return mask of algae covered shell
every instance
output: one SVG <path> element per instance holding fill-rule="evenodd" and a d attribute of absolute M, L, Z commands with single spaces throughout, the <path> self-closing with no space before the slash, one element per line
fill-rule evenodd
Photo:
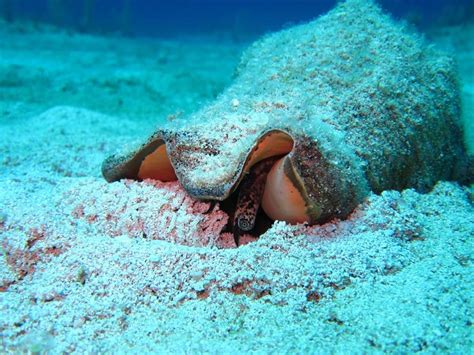
<path fill-rule="evenodd" d="M 468 159 L 462 140 L 459 91 L 453 60 L 425 43 L 423 39 L 394 21 L 373 2 L 366 0 L 348 0 L 318 19 L 265 37 L 255 43 L 244 53 L 234 81 L 216 100 L 183 120 L 159 129 L 142 144 L 126 152 L 112 155 L 103 163 L 103 175 L 109 182 L 124 178 L 139 179 L 178 180 L 190 195 L 200 199 L 224 201 L 235 192 L 243 196 L 237 199 L 236 214 L 255 213 L 255 204 L 263 203 L 263 209 L 270 218 L 286 220 L 291 223 L 320 223 L 333 218 L 344 218 L 372 191 L 377 193 L 387 189 L 413 188 L 425 192 L 439 180 L 462 180 L 466 178 Z M 265 172 L 264 180 L 251 173 L 254 169 Z M 270 168 L 262 168 L 265 161 Z"/>

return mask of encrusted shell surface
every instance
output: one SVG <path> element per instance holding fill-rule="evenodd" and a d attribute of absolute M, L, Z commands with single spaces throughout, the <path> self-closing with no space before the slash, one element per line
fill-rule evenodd
<path fill-rule="evenodd" d="M 140 146 L 124 154 L 117 154 L 104 161 L 103 173 L 108 182 L 124 178 L 137 179 L 144 159 L 165 143 L 167 155 L 177 177 L 188 192 L 197 198 L 223 200 L 235 189 L 244 174 L 257 159 L 254 151 L 266 141 L 277 146 L 269 136 L 292 139 L 288 161 L 294 176 L 289 176 L 304 198 L 312 224 L 336 217 L 344 218 L 369 192 L 412 187 L 425 192 L 438 180 L 463 179 L 468 160 L 463 144 L 459 118 L 460 114 L 459 89 L 452 60 L 429 46 L 418 36 L 395 22 L 370 0 L 348 0 L 318 19 L 265 37 L 252 45 L 243 55 L 235 81 L 216 100 L 185 119 L 158 130 Z"/>

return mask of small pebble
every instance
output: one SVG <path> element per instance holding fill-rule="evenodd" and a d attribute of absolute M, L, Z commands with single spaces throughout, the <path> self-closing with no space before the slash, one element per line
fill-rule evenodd
<path fill-rule="evenodd" d="M 194 280 L 198 280 L 202 278 L 203 274 L 203 272 L 199 270 L 193 270 L 190 274 L 190 275 Z"/>
<path fill-rule="evenodd" d="M 181 302 L 182 301 L 187 297 L 187 293 L 186 292 L 182 292 L 180 293 L 175 297 L 174 302 L 177 303 Z"/>
<path fill-rule="evenodd" d="M 239 100 L 234 98 L 235 99 L 232 99 L 231 103 L 234 108 L 238 107 L 240 104 Z"/>
<path fill-rule="evenodd" d="M 84 285 L 86 281 L 87 277 L 87 272 L 85 268 L 84 267 L 80 267 L 77 274 L 76 281 L 80 283 L 82 285 Z"/>
<path fill-rule="evenodd" d="M 162 256 L 160 255 L 152 255 L 151 257 L 150 255 L 149 261 L 153 263 L 157 263 L 161 262 L 162 258 Z"/>

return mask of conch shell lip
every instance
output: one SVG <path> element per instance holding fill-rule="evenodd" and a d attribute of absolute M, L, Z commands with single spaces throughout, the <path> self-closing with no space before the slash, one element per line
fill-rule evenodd
<path fill-rule="evenodd" d="M 163 171 L 171 171 L 175 174 L 173 180 L 178 180 L 190 196 L 202 200 L 222 201 L 228 199 L 239 187 L 243 179 L 254 165 L 270 157 L 283 157 L 285 181 L 290 184 L 293 191 L 299 197 L 293 201 L 299 201 L 299 209 L 305 211 L 301 218 L 314 224 L 320 215 L 320 210 L 311 199 L 301 178 L 297 168 L 294 163 L 295 148 L 298 139 L 304 139 L 301 135 L 295 134 L 291 129 L 277 128 L 270 128 L 262 131 L 254 141 L 245 154 L 240 155 L 241 159 L 236 166 L 234 173 L 223 182 L 201 186 L 188 178 L 187 174 L 189 166 L 184 169 L 179 168 L 180 160 L 184 159 L 178 154 L 187 154 L 179 144 L 179 134 L 189 134 L 189 132 L 177 133 L 164 131 L 155 133 L 148 141 L 133 152 L 125 156 L 113 156 L 105 161 L 102 168 L 104 177 L 109 181 L 116 181 L 124 178 L 137 180 L 152 179 L 167 181 L 163 176 Z M 155 170 L 151 167 L 144 167 L 148 163 L 161 165 L 161 170 Z M 192 148 L 198 150 L 206 148 L 198 146 Z M 160 149 L 163 145 L 166 149 Z"/>
<path fill-rule="evenodd" d="M 114 155 L 105 160 L 102 166 L 102 173 L 105 179 L 109 182 L 117 181 L 123 179 L 130 179 L 143 180 L 147 178 L 162 180 L 157 176 L 140 176 L 140 170 L 145 159 L 164 145 L 170 166 L 168 167 L 174 170 L 176 177 L 191 196 L 203 200 L 212 200 L 221 201 L 227 199 L 236 189 L 245 175 L 253 165 L 268 157 L 276 155 L 291 154 L 294 144 L 295 137 L 289 130 L 279 129 L 266 129 L 256 139 L 254 143 L 245 154 L 242 155 L 243 159 L 238 164 L 233 175 L 227 179 L 224 183 L 205 186 L 198 186 L 188 179 L 186 175 L 186 170 L 177 169 L 177 162 L 175 148 L 179 133 L 167 131 L 159 131 L 150 137 L 146 143 L 142 145 L 137 149 L 126 155 Z M 201 147 L 195 147 L 197 150 Z M 272 146 L 276 142 L 276 146 Z"/>
<path fill-rule="evenodd" d="M 291 156 L 294 144 L 294 137 L 290 132 L 282 129 L 269 129 L 262 132 L 248 151 L 244 154 L 245 159 L 240 162 L 233 176 L 226 183 L 219 187 L 208 189 L 194 189 L 189 186 L 184 187 L 195 198 L 221 201 L 227 199 L 238 187 L 244 177 L 253 166 L 260 161 L 269 157 L 287 154 Z M 182 175 L 177 178 L 182 182 Z M 275 141 L 279 142 L 275 147 Z"/>

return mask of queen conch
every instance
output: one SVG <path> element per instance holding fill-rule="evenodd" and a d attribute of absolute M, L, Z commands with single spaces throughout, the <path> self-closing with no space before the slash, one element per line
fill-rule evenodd
<path fill-rule="evenodd" d="M 422 38 L 395 22 L 371 0 L 348 0 L 314 21 L 266 36 L 253 44 L 243 55 L 234 82 L 213 102 L 183 120 L 176 120 L 159 129 L 139 146 L 109 157 L 103 164 L 103 176 L 110 182 L 122 179 L 155 179 L 163 181 L 179 180 L 185 190 L 196 199 L 223 201 L 232 197 L 235 204 L 232 221 L 236 241 L 243 233 L 252 233 L 260 208 L 271 220 L 283 220 L 289 223 L 321 223 L 336 218 L 346 218 L 371 191 L 377 193 L 389 189 L 413 188 L 425 192 L 439 180 L 467 181 L 471 158 L 467 156 L 462 139 L 459 90 L 452 59 L 426 44 Z"/>

